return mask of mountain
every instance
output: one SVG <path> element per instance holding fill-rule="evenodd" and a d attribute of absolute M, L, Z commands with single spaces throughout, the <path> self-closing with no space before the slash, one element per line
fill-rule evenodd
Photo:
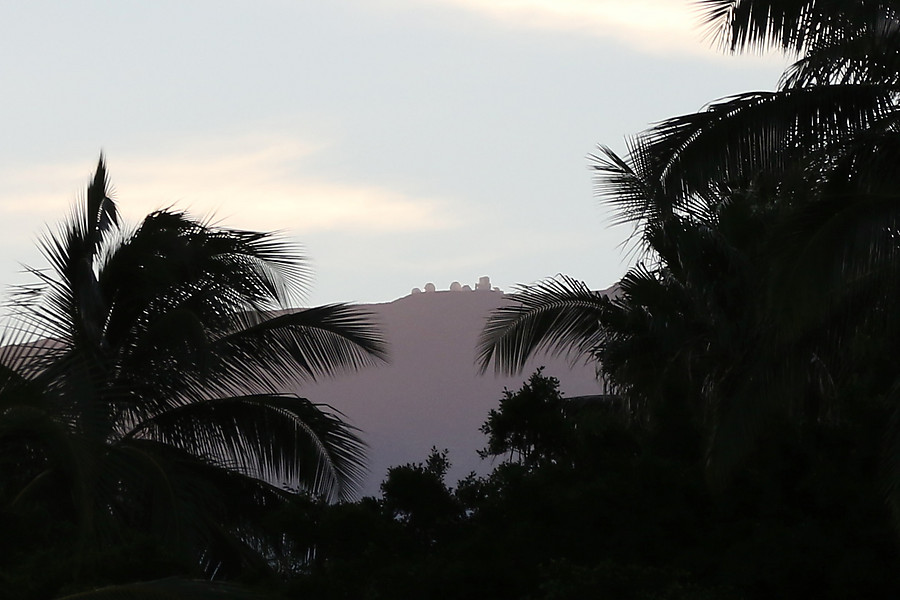
<path fill-rule="evenodd" d="M 504 387 L 517 390 L 537 366 L 545 366 L 545 374 L 557 377 L 561 381 L 560 389 L 569 397 L 602 393 L 592 366 L 579 364 L 572 368 L 564 358 L 545 356 L 533 361 L 517 377 L 500 377 L 491 372 L 481 375 L 475 364 L 475 350 L 479 334 L 489 313 L 501 305 L 508 296 L 497 290 L 478 290 L 434 291 L 430 285 L 425 293 L 415 293 L 389 303 L 365 305 L 378 319 L 390 344 L 390 364 L 310 384 L 294 391 L 314 402 L 327 404 L 341 411 L 349 422 L 361 430 L 361 436 L 369 446 L 369 475 L 363 486 L 362 495 L 380 495 L 379 486 L 389 467 L 412 462 L 423 462 L 432 446 L 448 450 L 452 466 L 447 479 L 451 485 L 472 471 L 487 473 L 492 465 L 476 456 L 476 450 L 485 447 L 486 439 L 479 429 L 491 408 L 497 408 Z"/>

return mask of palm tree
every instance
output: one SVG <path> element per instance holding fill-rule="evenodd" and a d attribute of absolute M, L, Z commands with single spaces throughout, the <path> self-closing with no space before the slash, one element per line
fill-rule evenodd
<path fill-rule="evenodd" d="M 605 147 L 593 158 L 599 194 L 617 209 L 621 221 L 632 223 L 647 267 L 632 269 L 619 284 L 617 297 L 602 301 L 582 283 L 566 278 L 525 288 L 510 306 L 494 314 L 483 333 L 480 357 L 483 366 L 516 371 L 533 352 L 549 348 L 600 361 L 604 376 L 646 407 L 659 403 L 659 393 L 685 390 L 710 428 L 710 451 L 723 439 L 751 438 L 761 415 L 759 397 L 798 417 L 819 419 L 832 413 L 834 389 L 859 366 L 851 349 L 861 339 L 883 339 L 900 328 L 889 307 L 896 294 L 900 264 L 896 231 L 900 231 L 900 185 L 895 168 L 900 142 L 897 132 L 900 22 L 895 2 L 760 2 L 753 0 L 700 0 L 700 8 L 720 43 L 729 51 L 777 47 L 798 57 L 776 91 L 744 94 L 713 103 L 699 113 L 669 119 L 629 141 L 624 159 Z"/>
<path fill-rule="evenodd" d="M 651 185 L 652 193 L 632 200 L 623 207 L 634 218 L 676 211 L 691 211 L 706 204 L 719 186 L 745 187 L 748 181 L 765 174 L 785 187 L 785 174 L 801 175 L 804 184 L 802 197 L 781 196 L 799 206 L 794 226 L 803 242 L 824 241 L 819 249 L 850 246 L 861 236 L 877 244 L 872 253 L 890 253 L 894 244 L 875 231 L 890 229 L 897 218 L 891 199 L 898 193 L 892 159 L 897 143 L 900 72 L 900 4 L 894 1 L 866 0 L 859 2 L 819 1 L 699 0 L 699 7 L 715 40 L 728 52 L 779 49 L 797 60 L 785 71 L 777 91 L 745 94 L 714 103 L 700 113 L 670 119 L 641 135 L 627 161 Z M 852 251 L 840 257 L 839 261 L 862 262 L 871 257 Z M 844 226 L 836 227 L 822 215 L 834 215 Z M 848 264 L 849 271 L 861 266 Z"/>
<path fill-rule="evenodd" d="M 13 301 L 13 319 L 0 354 L 0 445 L 4 449 L 1 499 L 9 510 L 27 511 L 36 505 L 77 528 L 79 544 L 97 548 L 128 537 L 130 531 L 162 540 L 171 548 L 179 548 L 208 576 L 223 577 L 254 565 L 263 569 L 279 540 L 259 525 L 266 511 L 301 491 L 333 499 L 351 498 L 363 472 L 364 445 L 334 410 L 282 391 L 289 384 L 373 365 L 385 358 L 385 345 L 367 312 L 342 304 L 288 311 L 308 280 L 306 268 L 289 243 L 271 234 L 218 228 L 171 209 L 151 213 L 132 231 L 121 225 L 102 156 L 81 206 L 41 244 L 51 269 L 33 271 L 39 283 L 20 291 Z"/>
<path fill-rule="evenodd" d="M 770 267 L 765 251 L 772 239 L 769 230 L 776 212 L 761 210 L 757 198 L 735 196 L 707 215 L 677 216 L 655 222 L 644 231 L 647 248 L 646 260 L 630 270 L 609 293 L 595 292 L 577 280 L 563 276 L 520 290 L 509 305 L 497 310 L 489 319 L 482 336 L 479 359 L 483 369 L 493 363 L 496 370 L 517 373 L 533 353 L 546 350 L 597 363 L 599 376 L 621 397 L 632 417 L 671 450 L 696 454 L 706 437 L 709 456 L 719 471 L 739 460 L 751 434 L 781 402 L 791 410 L 799 410 L 784 377 L 780 375 L 781 393 L 760 394 L 765 377 L 774 373 L 771 355 L 784 353 L 785 341 L 779 340 L 766 309 L 768 297 L 764 283 Z M 760 354 L 759 347 L 770 347 L 774 353 Z M 790 356 L 800 356 L 798 346 Z M 799 370 L 805 379 L 808 369 Z"/>

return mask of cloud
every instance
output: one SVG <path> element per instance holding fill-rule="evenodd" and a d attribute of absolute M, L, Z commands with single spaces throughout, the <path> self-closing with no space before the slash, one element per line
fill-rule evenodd
<path fill-rule="evenodd" d="M 673 51 L 681 54 L 712 57 L 720 55 L 704 32 L 705 28 L 693 0 L 436 0 L 444 4 L 453 5 L 477 12 L 511 25 L 537 29 L 571 31 L 617 39 L 641 51 L 652 53 L 668 53 Z"/>
<path fill-rule="evenodd" d="M 303 174 L 309 159 L 325 150 L 325 146 L 306 143 L 287 138 L 250 136 L 188 144 L 174 151 L 149 155 L 117 155 L 109 157 L 110 175 L 121 211 L 129 221 L 135 222 L 150 211 L 171 206 L 187 210 L 196 217 L 207 217 L 224 226 L 258 230 L 278 230 L 298 233 L 333 230 L 379 232 L 444 229 L 456 225 L 440 199 L 419 197 L 386 186 L 344 182 Z M 29 221 L 56 222 L 81 192 L 93 165 L 59 163 L 23 169 L 0 169 L 3 191 L 0 195 L 0 217 Z"/>

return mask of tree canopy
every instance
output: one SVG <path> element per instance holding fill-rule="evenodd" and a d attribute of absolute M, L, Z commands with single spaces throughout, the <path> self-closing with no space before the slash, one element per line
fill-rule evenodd
<path fill-rule="evenodd" d="M 892 353 L 900 326 L 893 309 L 900 266 L 897 240 L 900 182 L 897 178 L 898 117 L 896 44 L 891 43 L 900 22 L 892 2 L 760 2 L 753 0 L 704 0 L 698 4 L 713 34 L 730 52 L 777 48 L 796 57 L 776 91 L 747 93 L 713 102 L 700 112 L 668 119 L 629 140 L 624 158 L 605 147 L 591 157 L 600 197 L 616 209 L 619 220 L 635 225 L 634 242 L 642 259 L 605 295 L 566 275 L 521 289 L 510 304 L 492 315 L 481 338 L 480 365 L 514 373 L 536 352 L 548 349 L 597 362 L 602 377 L 622 394 L 644 422 L 695 428 L 704 438 L 711 474 L 728 472 L 759 440 L 773 418 L 818 424 L 846 419 L 861 405 L 878 405 L 900 415 L 894 392 L 899 380 L 871 356 L 877 352 Z M 889 488 L 897 489 L 899 445 L 891 441 L 885 455 Z M 899 420 L 893 416 L 882 435 L 900 440 Z"/>
<path fill-rule="evenodd" d="M 120 222 L 116 201 L 111 198 L 105 164 L 102 157 L 82 202 L 63 223 L 40 243 L 51 269 L 31 269 L 39 283 L 21 289 L 15 297 L 0 356 L 3 367 L 0 383 L 0 501 L 7 518 L 20 518 L 36 528 L 18 541 L 25 547 L 61 545 L 74 572 L 113 572 L 106 549 L 142 543 L 163 562 L 168 552 L 186 573 L 218 578 L 266 569 L 279 535 L 260 526 L 263 516 L 301 491 L 331 499 L 350 499 L 364 470 L 364 445 L 334 410 L 281 390 L 288 384 L 358 369 L 385 360 L 385 343 L 367 312 L 344 304 L 305 309 L 292 308 L 309 279 L 305 263 L 290 243 L 271 234 L 215 227 L 172 209 L 152 212 L 133 230 Z"/>

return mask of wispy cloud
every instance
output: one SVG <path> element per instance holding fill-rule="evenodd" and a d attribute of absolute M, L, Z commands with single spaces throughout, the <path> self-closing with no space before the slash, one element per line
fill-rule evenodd
<path fill-rule="evenodd" d="M 540 29 L 574 31 L 582 33 L 614 38 L 626 43 L 638 50 L 652 53 L 673 52 L 691 55 L 713 57 L 719 55 L 704 32 L 705 28 L 693 0 L 435 0 L 444 4 L 454 5 L 484 14 L 511 25 Z"/>
<path fill-rule="evenodd" d="M 112 156 L 109 160 L 110 174 L 121 210 L 130 221 L 136 221 L 150 211 L 171 206 L 186 210 L 198 217 L 209 217 L 222 225 L 239 228 L 293 232 L 332 230 L 382 232 L 451 228 L 455 222 L 440 199 L 419 197 L 384 186 L 342 182 L 304 174 L 305 162 L 326 147 L 286 138 L 250 136 L 188 144 L 170 152 L 139 156 Z M 3 191 L 0 195 L 0 215 L 37 218 L 45 222 L 56 222 L 71 203 L 86 180 L 91 164 L 50 164 L 22 170 L 0 169 Z"/>

